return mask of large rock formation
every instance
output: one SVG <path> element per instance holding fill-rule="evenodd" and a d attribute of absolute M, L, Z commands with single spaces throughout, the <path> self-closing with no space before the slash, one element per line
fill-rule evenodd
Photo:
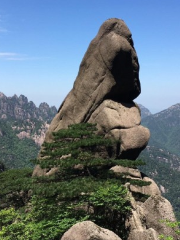
<path fill-rule="evenodd" d="M 126 25 L 122 20 L 116 19 L 109 19 L 103 23 L 97 35 L 92 41 L 81 63 L 78 75 L 75 81 L 73 88 L 67 96 L 59 109 L 58 113 L 52 121 L 45 140 L 50 141 L 52 132 L 63 128 L 67 128 L 70 124 L 85 122 L 97 123 L 99 133 L 120 140 L 121 144 L 116 151 L 117 155 L 122 158 L 136 159 L 142 149 L 144 149 L 147 144 L 149 137 L 149 130 L 139 125 L 141 124 L 140 111 L 136 104 L 133 101 L 141 92 L 139 77 L 139 65 L 137 55 L 133 45 L 131 33 Z"/>
<path fill-rule="evenodd" d="M 140 93 L 139 70 L 139 65 L 137 56 L 134 47 L 130 31 L 122 20 L 116 19 L 109 19 L 103 23 L 97 35 L 92 41 L 81 63 L 78 75 L 75 81 L 73 88 L 62 103 L 57 114 L 51 123 L 49 130 L 46 135 L 45 141 L 51 142 L 52 132 L 61 129 L 66 128 L 71 124 L 84 122 L 97 123 L 98 133 L 114 139 L 119 140 L 120 144 L 114 147 L 114 152 L 116 157 L 121 158 L 136 159 L 141 151 L 144 149 L 148 142 L 150 134 L 148 129 L 140 125 L 141 122 L 140 109 L 133 101 Z M 128 188 L 132 207 L 132 214 L 126 222 L 127 226 L 130 230 L 128 240 L 137 240 L 141 239 L 146 240 L 157 240 L 159 234 L 169 234 L 169 230 L 163 227 L 159 222 L 160 218 L 164 218 L 169 216 L 171 220 L 175 220 L 172 208 L 168 201 L 161 197 L 161 193 L 155 182 L 145 176 L 136 169 L 132 169 L 118 166 L 114 166 L 111 170 L 118 174 L 125 174 L 130 178 L 140 181 L 151 181 L 152 185 L 140 187 L 127 183 L 126 186 Z M 62 240 L 79 239 L 85 240 L 92 239 L 119 239 L 115 236 L 107 238 L 106 229 L 101 236 L 102 229 L 88 222 L 73 226 L 63 237 Z M 49 175 L 55 172 L 55 168 L 49 171 L 43 170 L 37 166 L 34 171 L 34 175 Z M 134 195 L 140 195 L 143 194 L 150 197 L 145 202 L 135 198 Z M 89 228 L 95 230 L 92 230 L 95 235 L 98 229 L 100 235 L 90 238 L 89 236 Z M 155 223 L 151 220 L 155 218 Z M 72 236 L 77 233 L 77 236 Z"/>

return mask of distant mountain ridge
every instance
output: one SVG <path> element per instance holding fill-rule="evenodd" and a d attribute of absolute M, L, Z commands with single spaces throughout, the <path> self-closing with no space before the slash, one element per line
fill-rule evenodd
<path fill-rule="evenodd" d="M 167 149 L 167 150 L 176 154 L 180 156 L 180 103 L 178 103 L 158 113 L 154 114 L 142 119 L 142 125 L 143 125 L 149 128 L 151 133 L 151 137 L 149 142 L 149 146 L 150 145 L 161 147 Z"/>
<path fill-rule="evenodd" d="M 32 138 L 37 144 L 41 145 L 44 139 L 45 133 L 49 126 L 49 124 L 57 112 L 57 110 L 55 106 L 51 107 L 46 103 L 41 103 L 38 108 L 32 101 L 28 101 L 28 98 L 23 95 L 19 96 L 15 95 L 11 97 L 7 97 L 2 93 L 0 93 L 0 119 L 5 120 L 8 122 L 11 122 L 11 126 L 14 131 L 15 131 L 17 136 L 21 139 L 26 137 L 28 138 Z"/>
<path fill-rule="evenodd" d="M 18 97 L 15 93 L 15 95 L 11 97 L 6 97 L 1 91 L 0 93 L 0 118 L 3 119 L 9 119 L 11 118 L 16 119 L 20 119 L 22 120 L 34 118 L 34 119 L 46 121 L 48 122 L 52 120 L 52 118 L 57 112 L 57 110 L 55 106 L 49 107 L 49 105 L 48 104 L 44 102 L 39 105 L 39 107 L 35 107 L 37 106 L 31 101 L 28 101 L 28 98 L 23 95 L 21 95 Z"/>
<path fill-rule="evenodd" d="M 40 145 L 44 142 L 45 134 L 53 117 L 54 117 L 57 112 L 56 106 L 51 107 L 46 103 L 41 103 L 38 108 L 33 102 L 28 100 L 24 95 L 8 97 L 1 93 L 0 94 L 0 162 L 3 162 L 7 167 L 12 168 L 18 168 L 26 166 L 30 166 L 29 160 L 36 157 L 40 148 Z"/>
<path fill-rule="evenodd" d="M 140 104 L 138 104 L 139 107 L 141 111 L 141 119 L 142 119 L 148 116 L 152 115 L 152 114 L 149 109 L 148 109 L 142 105 Z"/>
<path fill-rule="evenodd" d="M 180 188 L 180 103 L 178 103 L 158 113 L 147 116 L 142 119 L 142 125 L 143 125 L 149 128 L 151 135 L 148 145 L 144 151 L 140 154 L 139 158 L 143 159 L 146 163 L 145 167 L 141 167 L 141 171 L 142 171 L 149 176 L 154 179 L 159 186 L 163 194 L 172 204 L 176 213 L 177 218 L 180 219 L 180 200 L 179 196 Z"/>

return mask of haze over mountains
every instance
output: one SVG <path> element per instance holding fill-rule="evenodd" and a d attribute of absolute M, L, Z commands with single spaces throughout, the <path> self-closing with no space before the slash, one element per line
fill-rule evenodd
<path fill-rule="evenodd" d="M 178 103 L 160 112 L 155 114 L 151 114 L 148 109 L 140 105 L 141 111 L 142 120 L 142 124 L 150 129 L 151 135 L 148 145 L 144 151 L 140 154 L 139 158 L 146 162 L 145 166 L 141 167 L 141 171 L 142 171 L 153 179 L 159 186 L 163 196 L 169 200 L 173 206 L 176 213 L 177 218 L 180 219 L 180 200 L 179 196 L 180 188 L 180 128 L 180 104 Z"/>
<path fill-rule="evenodd" d="M 142 119 L 148 116 L 152 115 L 152 114 L 149 109 L 148 109 L 144 106 L 138 103 L 139 108 L 140 106 L 141 112 L 141 119 Z"/>
<path fill-rule="evenodd" d="M 142 125 L 143 125 L 149 128 L 151 133 L 151 137 L 149 142 L 149 146 L 150 145 L 161 147 L 166 149 L 178 155 L 180 155 L 180 110 L 180 104 L 178 103 L 158 113 L 154 114 L 147 115 L 142 118 Z"/>

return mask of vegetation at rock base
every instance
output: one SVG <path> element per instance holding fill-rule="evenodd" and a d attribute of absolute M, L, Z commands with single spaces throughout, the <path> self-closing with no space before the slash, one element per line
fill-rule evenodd
<path fill-rule="evenodd" d="M 45 143 L 41 154 L 43 160 L 37 158 L 34 162 L 40 164 L 42 168 L 49 168 L 58 166 L 59 170 L 53 176 L 31 177 L 32 169 L 13 169 L 0 173 L 0 180 L 1 184 L 0 189 L 0 239 L 5 240 L 13 239 L 24 240 L 39 240 L 37 239 L 54 240 L 59 239 L 64 232 L 77 222 L 85 220 L 91 220 L 101 226 L 112 230 L 122 237 L 122 239 L 126 239 L 128 232 L 124 224 L 126 219 L 131 212 L 131 207 L 127 189 L 123 185 L 125 178 L 121 176 L 117 177 L 109 169 L 113 166 L 121 163 L 125 164 L 126 160 L 112 159 L 102 157 L 104 150 L 111 151 L 111 141 L 103 138 L 95 134 L 96 129 L 95 125 L 89 124 L 78 124 L 72 125 L 68 128 L 55 133 L 53 142 L 49 143 Z"/>

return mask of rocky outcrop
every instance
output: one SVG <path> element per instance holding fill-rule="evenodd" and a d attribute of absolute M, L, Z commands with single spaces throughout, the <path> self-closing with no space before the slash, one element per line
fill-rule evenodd
<path fill-rule="evenodd" d="M 121 238 L 116 235 L 116 234 L 109 230 L 104 228 L 102 228 L 90 221 L 83 221 L 85 222 L 78 223 L 76 224 L 72 227 L 62 236 L 61 240 L 121 240 Z"/>
<path fill-rule="evenodd" d="M 153 186 L 146 190 L 145 194 L 153 194 L 144 202 L 140 201 L 136 201 L 132 194 L 134 191 L 130 186 L 130 184 L 125 184 L 129 190 L 129 197 L 131 202 L 132 208 L 131 214 L 126 220 L 125 224 L 128 232 L 129 232 L 127 240 L 159 240 L 160 235 L 168 236 L 172 236 L 174 240 L 178 240 L 179 239 L 172 228 L 167 226 L 162 220 L 176 221 L 173 211 L 172 207 L 168 200 L 161 196 L 160 192 L 156 184 L 153 181 Z M 76 224 L 72 227 L 62 236 L 61 240 L 89 240 L 93 239 L 100 240 L 120 240 L 121 238 L 111 231 L 100 227 L 93 223 L 89 221 L 85 221 Z M 135 176 L 139 178 L 139 173 L 134 173 L 133 169 L 129 169 L 130 176 Z M 144 194 L 143 187 L 137 192 Z M 122 171 L 127 170 L 126 168 Z"/>
<path fill-rule="evenodd" d="M 163 222 L 160 220 L 167 220 L 175 223 L 176 219 L 171 205 L 168 200 L 161 196 L 161 192 L 158 187 L 156 183 L 151 179 L 143 174 L 137 169 L 119 166 L 115 166 L 110 169 L 116 174 L 124 174 L 126 178 L 136 180 L 152 183 L 150 185 L 144 186 L 140 186 L 132 184 L 129 182 L 126 183 L 126 187 L 127 187 L 129 191 L 132 209 L 132 213 L 130 217 L 126 220 L 126 226 L 129 230 L 129 235 L 128 240 L 158 240 L 160 235 L 169 236 L 173 236 L 175 240 L 178 238 L 173 229 L 169 227 Z M 135 199 L 134 195 L 139 194 L 145 195 L 148 197 L 146 201 L 142 200 Z"/>
<path fill-rule="evenodd" d="M 52 132 L 63 128 L 67 128 L 70 124 L 85 122 L 97 123 L 99 134 L 104 134 L 105 136 L 120 140 L 121 144 L 115 151 L 118 157 L 132 159 L 136 159 L 141 151 L 147 144 L 150 135 L 148 130 L 140 125 L 140 109 L 133 101 L 141 92 L 139 77 L 139 65 L 137 55 L 134 47 L 131 33 L 125 23 L 119 19 L 109 19 L 103 23 L 97 35 L 92 41 L 81 63 L 78 75 L 74 83 L 73 89 L 69 93 L 60 107 L 58 113 L 51 123 L 45 141 L 51 141 L 51 136 Z"/>
<path fill-rule="evenodd" d="M 128 188 L 129 192 L 130 202 L 131 200 L 132 211 L 130 217 L 126 221 L 126 226 L 128 230 L 129 228 L 129 233 L 128 240 L 159 240 L 159 235 L 170 236 L 177 240 L 179 236 L 177 236 L 172 228 L 167 226 L 162 220 L 167 220 L 171 222 L 175 222 L 176 220 L 171 204 L 168 200 L 161 196 L 161 192 L 158 187 L 156 183 L 151 179 L 143 174 L 137 169 L 119 166 L 116 166 L 110 169 L 117 175 L 120 174 L 124 174 L 127 179 L 137 180 L 151 183 L 150 185 L 144 186 L 140 186 L 130 183 L 130 181 L 126 183 L 126 187 Z M 147 200 L 140 200 L 140 197 L 134 197 L 138 195 L 140 196 L 142 194 L 147 196 Z"/>
<path fill-rule="evenodd" d="M 142 177 L 142 174 L 138 170 L 134 169 L 130 169 L 117 166 L 112 168 L 113 171 L 117 173 L 128 173 L 130 174 L 125 176 L 132 179 L 137 179 L 145 181 L 150 181 L 153 183 L 147 187 L 135 187 L 129 183 L 125 184 L 129 191 L 129 198 L 131 202 L 132 209 L 131 213 L 127 219 L 125 225 L 129 233 L 126 239 L 129 240 L 159 240 L 160 235 L 168 236 L 172 236 L 174 240 L 178 240 L 179 239 L 172 228 L 167 226 L 162 220 L 167 220 L 172 222 L 176 221 L 173 211 L 172 207 L 169 201 L 162 197 L 159 189 L 156 184 L 153 180 L 146 177 Z M 67 231 L 60 240 L 88 240 L 95 239 L 99 240 L 120 239 L 117 235 L 106 229 L 104 229 L 89 221 L 87 221 L 76 224 Z M 138 201 L 133 197 L 133 193 L 139 193 L 149 195 L 148 199 L 145 201 Z"/>
<path fill-rule="evenodd" d="M 174 240 L 178 240 L 179 239 L 175 232 L 172 228 L 167 226 L 162 220 L 167 220 L 172 222 L 176 221 L 173 211 L 172 207 L 169 201 L 164 198 L 161 195 L 157 194 L 149 197 L 144 203 L 140 203 L 136 201 L 133 201 L 133 197 L 131 200 L 133 208 L 131 217 L 128 219 L 127 223 L 126 223 L 129 228 L 129 235 L 128 240 L 159 240 L 159 236 L 161 235 L 168 236 L 172 236 Z"/>
<path fill-rule="evenodd" d="M 156 195 L 161 195 L 161 193 L 157 185 L 153 180 L 146 176 L 137 169 L 135 168 L 131 168 L 119 166 L 115 166 L 110 169 L 110 170 L 114 172 L 117 176 L 120 175 L 124 175 L 125 178 L 130 179 L 138 180 L 140 181 L 149 183 L 149 185 L 145 186 L 140 186 L 132 184 L 131 184 L 127 182 L 126 185 L 131 193 L 137 193 L 144 194 L 149 196 Z"/>
<path fill-rule="evenodd" d="M 140 109 L 133 101 L 141 92 L 139 77 L 139 65 L 131 34 L 125 23 L 121 20 L 117 19 L 109 19 L 103 23 L 97 35 L 92 41 L 81 63 L 78 75 L 74 83 L 73 89 L 69 93 L 60 107 L 55 117 L 51 123 L 45 139 L 46 143 L 52 141 L 52 132 L 65 128 L 72 124 L 85 122 L 96 123 L 98 129 L 97 134 L 100 134 L 107 138 L 118 140 L 114 147 L 112 156 L 116 158 L 135 160 L 147 144 L 150 136 L 149 130 L 141 125 Z M 125 185 L 129 191 L 129 195 L 132 207 L 132 213 L 126 221 L 126 225 L 129 230 L 129 236 L 127 240 L 158 240 L 159 234 L 169 234 L 170 232 L 165 228 L 161 227 L 160 218 L 170 216 L 173 221 L 175 219 L 171 205 L 161 195 L 160 191 L 155 182 L 140 172 L 136 169 L 125 168 L 118 166 L 114 166 L 111 170 L 118 174 L 124 174 L 126 178 L 130 179 Z M 83 222 L 75 225 L 63 235 L 62 240 L 90 240 L 95 239 L 99 240 L 120 239 L 115 235 L 107 230 L 105 230 L 90 222 Z M 37 166 L 34 171 L 34 176 L 43 175 L 50 175 L 50 172 L 54 173 L 57 169 L 45 170 Z M 147 186 L 141 186 L 134 184 L 130 180 L 136 180 L 144 182 L 152 182 Z M 143 200 L 137 197 L 142 195 L 146 197 Z"/>
<path fill-rule="evenodd" d="M 168 220 L 172 222 L 176 221 L 173 211 L 172 207 L 169 201 L 160 195 L 152 195 L 151 197 L 147 199 L 147 201 L 143 204 L 142 208 L 146 217 L 146 227 L 148 228 L 150 227 L 157 231 L 157 232 L 165 235 L 166 236 L 171 236 L 175 238 L 173 239 L 177 239 L 177 237 L 174 233 L 173 229 L 169 227 L 167 227 L 163 222 L 162 224 L 161 220 Z"/>
<path fill-rule="evenodd" d="M 139 109 L 136 104 L 132 103 L 122 103 L 111 100 L 104 100 L 102 104 L 93 112 L 89 120 L 89 122 L 93 123 L 97 123 L 98 131 L 101 134 L 105 135 L 105 137 L 109 137 L 118 140 L 120 140 L 121 144 L 118 151 L 116 150 L 117 157 L 122 158 L 132 159 L 136 159 L 141 151 L 147 145 L 149 137 L 149 130 L 139 125 L 141 121 L 140 113 Z"/>

